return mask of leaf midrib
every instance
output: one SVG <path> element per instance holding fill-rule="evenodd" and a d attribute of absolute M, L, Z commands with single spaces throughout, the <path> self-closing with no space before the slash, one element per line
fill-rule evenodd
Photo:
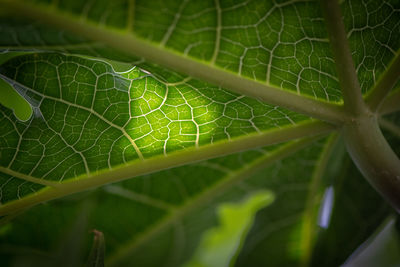
<path fill-rule="evenodd" d="M 22 3 L 18 1 L 6 0 L 0 0 L 7 7 L 17 15 L 24 16 L 37 20 L 45 24 L 50 25 L 72 32 L 81 36 L 85 36 L 92 40 L 104 43 L 118 50 L 134 56 L 138 56 L 150 61 L 161 65 L 187 74 L 195 78 L 201 79 L 238 93 L 258 99 L 269 104 L 280 106 L 316 118 L 333 123 L 339 124 L 345 120 L 347 116 L 341 103 L 331 103 L 316 99 L 255 81 L 220 68 L 207 62 L 188 57 L 178 53 L 172 50 L 151 42 L 139 38 L 125 31 L 108 28 L 97 25 L 89 21 L 83 21 L 78 17 L 53 8 L 38 4 Z"/>
<path fill-rule="evenodd" d="M 234 153 L 292 140 L 305 137 L 316 136 L 334 131 L 336 128 L 330 124 L 318 121 L 307 121 L 297 125 L 273 130 L 267 132 L 250 134 L 243 137 L 203 146 L 196 148 L 196 147 L 172 153 L 167 156 L 162 155 L 148 159 L 142 160 L 137 160 L 112 169 L 108 169 L 87 175 L 82 175 L 73 179 L 60 183 L 55 187 L 47 187 L 33 194 L 20 199 L 8 202 L 0 206 L 0 216 L 6 215 L 42 202 L 110 183 L 119 181 L 141 175 L 156 172 L 165 169 L 180 166 L 186 164 Z M 17 178 L 24 179 L 23 175 L 17 176 L 17 172 L 12 172 Z M 3 172 L 7 173 L 7 169 Z"/>

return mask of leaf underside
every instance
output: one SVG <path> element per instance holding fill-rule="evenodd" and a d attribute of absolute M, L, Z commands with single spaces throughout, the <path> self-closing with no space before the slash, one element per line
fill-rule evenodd
<path fill-rule="evenodd" d="M 0 104 L 0 256 L 6 267 L 31 262 L 36 265 L 51 262 L 66 236 L 63 230 L 74 224 L 83 206 L 87 215 L 86 230 L 97 229 L 104 234 L 106 241 L 105 266 L 178 266 L 188 261 L 196 250 L 203 232 L 218 223 L 215 209 L 220 203 L 234 202 L 260 189 L 267 189 L 274 193 L 275 201 L 258 213 L 236 262 L 236 266 L 297 266 L 339 266 L 374 230 L 392 210 L 365 181 L 348 156 L 335 127 L 295 110 L 251 97 L 204 79 L 190 75 L 193 71 L 181 66 L 177 69 L 148 60 L 144 54 L 117 48 L 111 44 L 131 40 L 144 41 L 144 49 L 154 49 L 166 56 L 179 57 L 204 67 L 206 78 L 221 70 L 242 80 L 255 81 L 267 90 L 290 92 L 303 99 L 312 99 L 329 109 L 329 105 L 341 106 L 343 101 L 324 19 L 318 2 L 305 1 L 17 1 L 0 0 L 0 77 L 30 105 L 33 115 L 26 121 L 19 120 L 12 109 Z M 342 1 L 341 7 L 351 52 L 362 91 L 365 96 L 382 77 L 400 48 L 400 7 L 398 1 L 351 1 Z M 325 189 L 331 185 L 335 192 L 334 205 L 329 228 L 325 229 L 317 225 L 319 208 Z M 399 155 L 399 112 L 385 117 L 385 133 L 395 152 Z M 79 256 L 84 263 L 90 250 L 90 234 Z M 98 189 L 60 198 L 64 196 L 101 185 Z M 105 34 L 99 37 L 87 29 L 95 29 Z M 57 199 L 46 204 L 27 209 L 41 202 Z M 67 25 L 82 25 L 75 30 Z"/>

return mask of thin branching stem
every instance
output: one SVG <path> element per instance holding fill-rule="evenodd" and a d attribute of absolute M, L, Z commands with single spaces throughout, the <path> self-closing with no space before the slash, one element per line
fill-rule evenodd
<path fill-rule="evenodd" d="M 364 176 L 375 189 L 400 213 L 400 161 L 387 142 L 382 134 L 377 121 L 377 114 L 371 111 L 363 100 L 356 72 L 352 59 L 338 0 L 321 0 L 321 4 L 324 14 L 334 56 L 340 84 L 343 95 L 345 109 L 351 119 L 344 123 L 342 131 L 348 152 L 358 168 Z M 378 83 L 378 88 L 374 90 L 372 99 L 378 99 L 377 104 L 372 105 L 377 108 L 392 86 L 392 79 L 386 79 L 384 75 L 382 84 Z M 390 77 L 394 76 L 390 73 Z M 384 82 L 387 80 L 391 82 Z"/>
<path fill-rule="evenodd" d="M 337 0 L 320 0 L 321 4 L 332 49 L 334 56 L 335 62 L 344 102 L 344 105 L 347 112 L 354 116 L 365 113 L 366 108 L 362 96 L 361 90 L 351 54 L 343 22 L 339 4 Z"/>
<path fill-rule="evenodd" d="M 400 88 L 399 88 L 397 89 L 396 89 L 387 97 L 385 99 L 379 110 L 379 112 L 382 116 L 383 115 L 395 112 L 400 111 Z"/>
<path fill-rule="evenodd" d="M 400 51 L 399 51 L 386 70 L 382 76 L 381 76 L 376 84 L 367 96 L 366 98 L 366 102 L 369 107 L 371 111 L 376 112 L 382 105 L 386 97 L 390 92 L 400 78 Z M 398 106 L 400 107 L 400 102 L 398 102 Z"/>

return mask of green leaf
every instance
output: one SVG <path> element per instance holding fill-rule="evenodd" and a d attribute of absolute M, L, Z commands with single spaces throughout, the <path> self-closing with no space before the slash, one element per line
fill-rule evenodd
<path fill-rule="evenodd" d="M 275 195 L 275 201 L 257 214 L 237 258 L 236 266 L 275 266 L 340 265 L 393 210 L 370 187 L 362 175 L 398 210 L 399 138 L 399 98 L 400 4 L 395 0 L 368 2 L 363 0 L 327 1 L 167 1 L 96 0 L 90 1 L 0 0 L 0 76 L 2 85 L 0 104 L 0 255 L 6 266 L 13 266 L 32 261 L 32 265 L 44 263 L 59 265 L 63 254 L 59 244 L 70 244 L 73 239 L 62 234 L 80 213 L 80 202 L 89 201 L 94 207 L 85 211 L 88 229 L 99 229 L 107 240 L 106 266 L 180 266 L 202 251 L 196 251 L 206 231 L 217 224 L 217 208 L 221 203 L 236 202 L 248 194 L 267 188 Z M 320 213 L 329 213 L 324 207 L 324 191 L 334 192 L 334 204 L 329 225 L 317 226 Z M 89 241 L 81 239 L 77 248 L 74 255 L 89 255 Z M 26 107 L 6 100 L 11 95 L 17 96 Z M 384 131 L 389 146 L 380 132 L 376 117 Z M 24 109 L 33 111 L 25 117 L 18 115 Z M 357 171 L 351 160 L 355 161 L 361 173 Z"/>
<path fill-rule="evenodd" d="M 267 191 L 265 192 L 258 192 L 254 193 L 241 203 L 222 203 L 218 208 L 219 226 L 210 229 L 205 232 L 199 245 L 193 257 L 185 266 L 233 266 L 238 252 L 243 242 L 244 237 L 246 236 L 253 222 L 255 213 L 260 209 L 270 204 L 273 200 L 273 194 Z"/>
<path fill-rule="evenodd" d="M 51 187 L 31 197 L 35 199 L 47 194 L 79 191 L 80 184 L 75 180 L 67 179 L 78 177 L 92 187 L 103 180 L 129 178 L 136 172 L 140 174 L 155 171 L 157 164 L 166 167 L 177 165 L 190 161 L 189 151 L 202 151 L 197 160 L 292 139 L 298 137 L 329 131 L 333 127 L 317 122 L 311 122 L 301 115 L 248 98 L 231 93 L 190 78 L 164 74 L 170 80 L 164 81 L 139 68 L 135 68 L 123 73 L 116 73 L 108 63 L 58 54 L 34 54 L 10 60 L 1 67 L 0 73 L 32 106 L 34 114 L 29 122 L 16 121 L 8 110 L 3 109 L 2 116 L 7 134 L 3 139 L 4 144 L 14 144 L 3 153 L 1 169 L 3 184 L 22 183 L 21 187 L 8 186 L 9 190 L 2 195 L 1 202 L 6 203 L 42 189 L 46 185 Z M 44 74 L 36 78 L 38 72 Z M 53 77 L 49 82 L 45 77 Z M 172 153 L 184 150 L 181 154 Z M 291 134 L 284 134 L 288 129 Z"/>

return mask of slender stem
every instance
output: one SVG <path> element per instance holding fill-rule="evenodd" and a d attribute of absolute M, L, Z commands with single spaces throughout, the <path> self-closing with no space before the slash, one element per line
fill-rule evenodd
<path fill-rule="evenodd" d="M 382 118 L 380 118 L 379 121 L 380 126 L 385 129 L 387 130 L 397 137 L 400 138 L 400 127 L 397 125 L 386 119 Z"/>
<path fill-rule="evenodd" d="M 380 107 L 379 112 L 382 116 L 383 115 L 395 112 L 400 111 L 400 88 L 397 89 L 393 91 L 384 101 L 382 105 Z"/>
<path fill-rule="evenodd" d="M 400 53 L 399 51 L 388 67 L 385 72 L 380 78 L 377 83 L 367 96 L 366 98 L 366 102 L 370 109 L 370 110 L 374 112 L 378 110 L 386 97 L 390 92 L 400 78 Z M 400 102 L 399 105 L 400 107 Z"/>
<path fill-rule="evenodd" d="M 351 114 L 356 116 L 365 112 L 366 108 L 362 96 L 361 90 L 351 54 L 339 5 L 338 0 L 320 0 L 326 23 L 328 33 L 336 64 L 336 67 L 343 97 L 345 109 Z"/>
<path fill-rule="evenodd" d="M 88 176 L 84 175 L 68 181 L 61 183 L 56 187 L 47 187 L 34 194 L 29 195 L 21 199 L 13 201 L 0 205 L 0 216 L 13 213 L 21 209 L 33 206 L 39 203 L 58 198 L 71 194 L 100 186 L 109 183 L 131 178 L 140 175 L 147 174 L 170 168 L 225 155 L 265 146 L 304 137 L 315 136 L 333 131 L 336 128 L 327 123 L 321 122 L 310 122 L 299 125 L 276 130 L 260 134 L 254 134 L 244 137 L 197 148 L 188 149 L 180 152 L 172 153 L 167 156 L 161 156 L 130 163 L 129 165 L 124 165 Z"/>
<path fill-rule="evenodd" d="M 132 255 L 133 251 L 143 244 L 155 237 L 156 235 L 164 230 L 174 222 L 184 217 L 187 213 L 192 212 L 197 208 L 209 204 L 217 196 L 222 194 L 240 182 L 249 178 L 259 170 L 265 168 L 270 164 L 289 156 L 319 139 L 321 137 L 313 137 L 294 141 L 279 148 L 271 153 L 257 159 L 251 163 L 246 165 L 237 171 L 231 173 L 207 190 L 204 191 L 193 199 L 186 202 L 168 215 L 166 219 L 161 221 L 146 231 L 146 230 L 123 245 L 120 250 L 118 250 L 107 259 L 106 266 L 119 266 L 122 260 Z"/>
<path fill-rule="evenodd" d="M 348 151 L 356 165 L 372 186 L 400 213 L 400 161 L 387 142 L 381 132 L 378 125 L 377 119 L 375 115 L 361 117 L 354 123 L 349 123 L 344 125 L 343 130 L 344 137 Z"/>
<path fill-rule="evenodd" d="M 95 24 L 88 21 L 83 21 L 77 17 L 70 14 L 59 12 L 37 4 L 24 3 L 14 0 L 0 0 L 1 3 L 17 15 L 26 17 L 66 30 L 93 40 L 102 42 L 116 49 L 132 55 L 139 56 L 161 65 L 220 86 L 238 93 L 259 99 L 269 104 L 281 106 L 306 115 L 336 124 L 342 122 L 346 116 L 343 109 L 340 105 L 330 103 L 303 96 L 296 93 L 271 86 L 243 77 L 213 65 L 208 62 L 204 62 L 193 59 L 151 42 L 138 38 L 133 35 L 129 35 L 125 32 L 109 29 Z"/>

